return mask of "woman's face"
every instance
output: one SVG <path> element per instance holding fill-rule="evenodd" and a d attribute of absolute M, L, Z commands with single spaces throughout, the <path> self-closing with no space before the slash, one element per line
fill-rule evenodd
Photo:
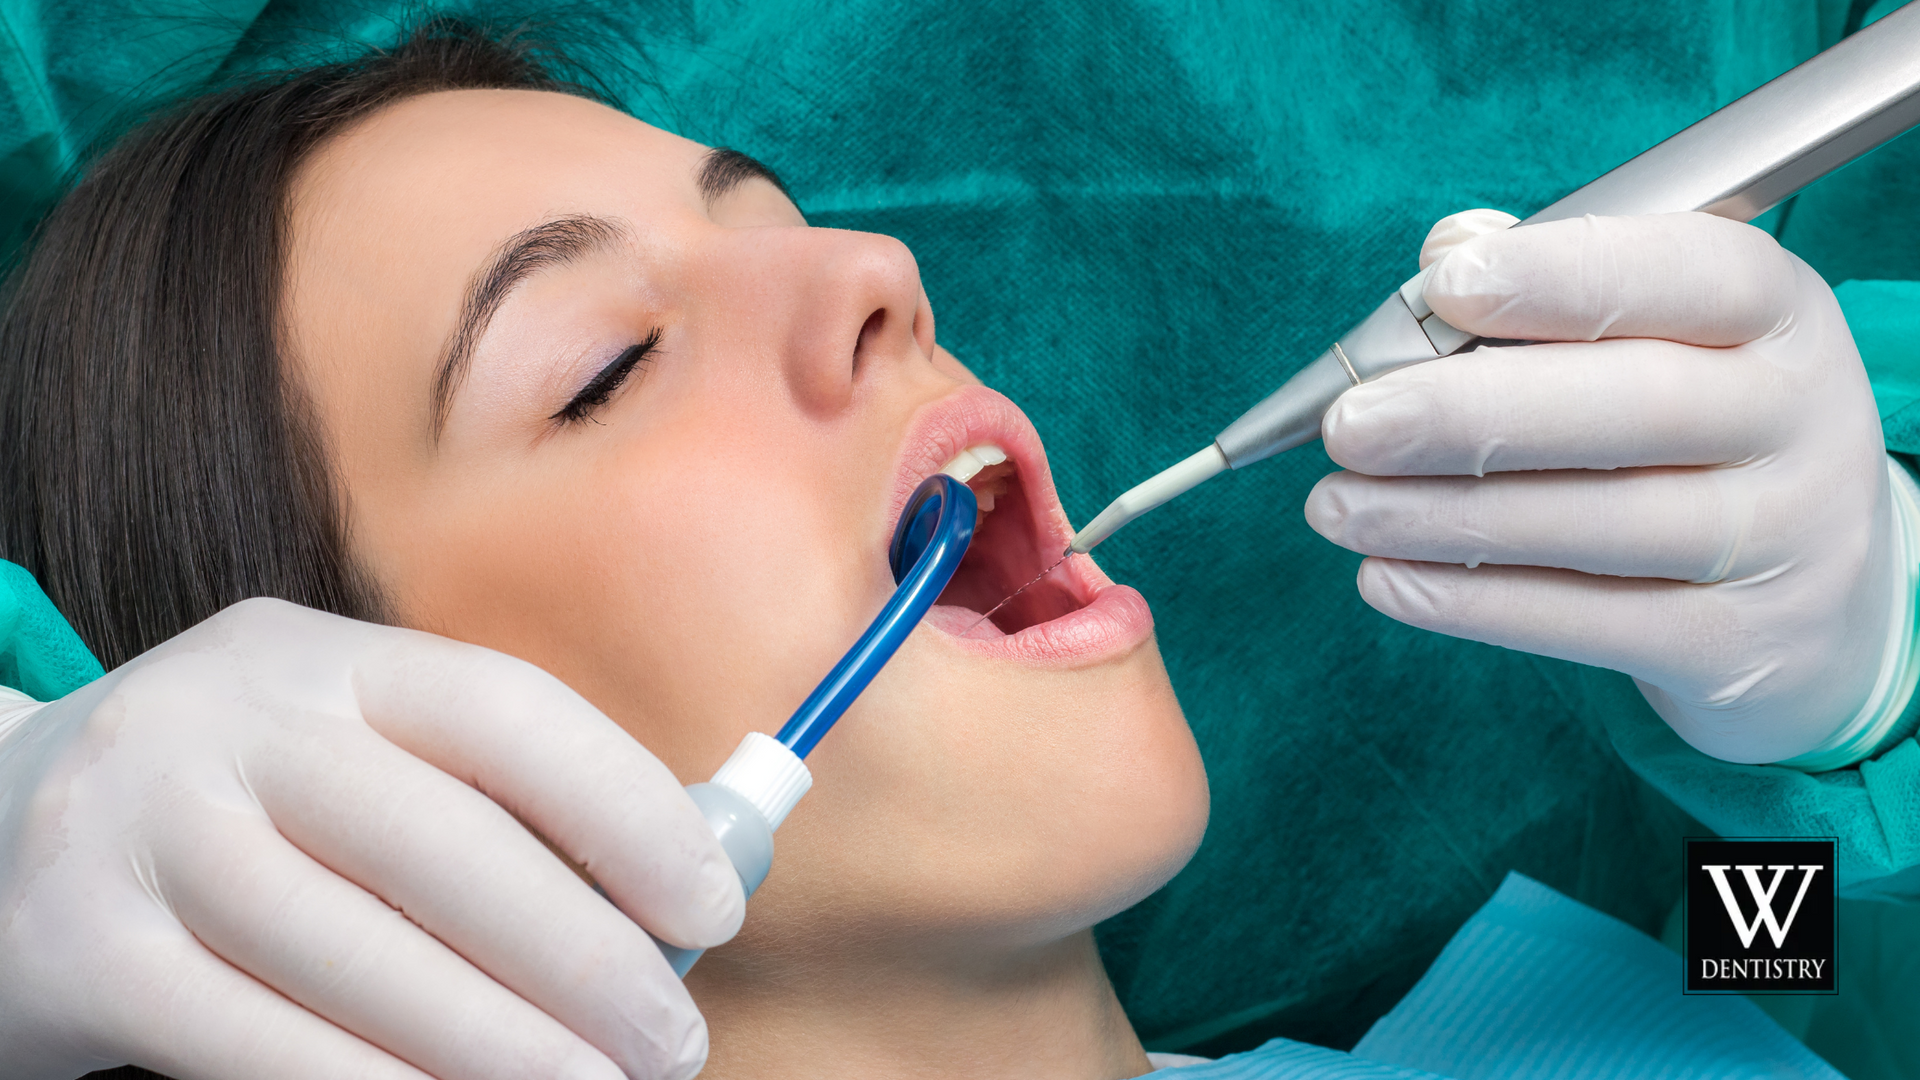
<path fill-rule="evenodd" d="M 1070 537 L 1038 438 L 1023 415 L 935 344 L 933 315 L 907 248 L 884 236 L 807 227 L 795 205 L 752 167 L 583 99 L 526 91 L 453 91 L 412 98 L 378 113 L 324 147 L 303 169 L 293 190 L 284 329 L 292 375 L 317 413 L 346 496 L 353 551 L 392 599 L 400 622 L 526 658 L 562 678 L 643 742 L 687 783 L 707 779 L 748 730 L 776 731 L 891 595 L 886 545 L 911 489 L 969 445 L 997 444 L 1009 462 L 973 481 L 995 503 L 944 599 L 810 758 L 816 784 L 780 832 L 778 858 L 735 949 L 795 955 L 821 934 L 923 951 L 931 940 L 1045 942 L 1129 905 L 1173 874 L 1195 847 L 1206 818 L 1205 777 L 1153 640 L 1145 602 L 1078 556 L 979 630 L 963 632 L 985 608 L 1051 563 Z"/>

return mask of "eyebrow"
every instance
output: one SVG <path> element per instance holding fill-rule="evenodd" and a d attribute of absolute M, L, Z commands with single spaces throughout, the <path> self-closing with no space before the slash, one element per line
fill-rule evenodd
<path fill-rule="evenodd" d="M 437 443 L 450 411 L 454 393 L 466 376 L 474 350 L 496 311 L 515 287 L 536 272 L 571 262 L 614 246 L 627 237 L 627 230 L 617 222 L 590 215 L 575 215 L 552 220 L 517 233 L 502 244 L 469 284 L 458 321 L 436 371 L 431 398 L 432 435 Z M 709 206 L 750 180 L 759 179 L 769 182 L 791 201 L 792 195 L 784 183 L 768 166 L 738 150 L 720 146 L 704 155 L 694 178 L 704 200 Z"/>
<path fill-rule="evenodd" d="M 437 443 L 451 407 L 454 392 L 465 376 L 475 348 L 497 309 L 518 284 L 538 271 L 566 264 L 616 245 L 627 236 L 625 228 L 612 220 L 587 215 L 557 218 L 517 233 L 501 245 L 483 268 L 472 277 L 463 302 L 460 317 L 436 372 L 432 397 L 432 433 Z"/>
<path fill-rule="evenodd" d="M 709 205 L 730 193 L 749 180 L 758 179 L 768 181 L 792 202 L 793 197 L 786 185 L 768 166 L 740 151 L 720 146 L 709 151 L 704 157 L 697 176 L 697 182 L 704 199 Z"/>

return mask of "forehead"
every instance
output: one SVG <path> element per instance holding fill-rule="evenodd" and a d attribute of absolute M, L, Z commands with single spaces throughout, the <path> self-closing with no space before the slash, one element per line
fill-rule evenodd
<path fill-rule="evenodd" d="M 708 149 L 590 101 L 556 93 L 480 90 L 424 94 L 382 109 L 323 146 L 305 164 L 289 190 L 289 229 L 281 318 L 289 353 L 324 410 L 358 414 L 351 402 L 377 402 L 368 415 L 427 414 L 434 364 L 457 320 L 469 282 L 505 240 L 540 223 L 571 215 L 620 221 L 637 249 L 665 257 L 707 220 L 696 174 Z"/>
<path fill-rule="evenodd" d="M 357 245 L 356 232 L 401 229 L 414 239 L 438 229 L 451 236 L 510 235 L 534 221 L 565 214 L 592 213 L 650 219 L 700 210 L 700 195 L 694 177 L 707 148 L 589 100 L 556 93 L 515 90 L 457 90 L 418 95 L 381 110 L 321 147 L 303 166 L 290 191 L 296 243 L 322 241 L 330 233 Z"/>

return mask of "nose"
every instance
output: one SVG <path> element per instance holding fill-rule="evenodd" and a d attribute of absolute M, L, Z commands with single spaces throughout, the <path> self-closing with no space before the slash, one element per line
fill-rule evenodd
<path fill-rule="evenodd" d="M 747 310 L 763 348 L 772 345 L 789 391 L 804 410 L 818 416 L 832 415 L 850 406 L 863 382 L 881 379 L 904 364 L 930 362 L 934 347 L 934 322 L 913 255 L 901 241 L 883 235 L 831 229 L 774 227 L 733 231 L 733 241 L 748 248 L 721 255 L 732 263 L 724 276 L 737 278 L 734 295 L 753 299 Z"/>

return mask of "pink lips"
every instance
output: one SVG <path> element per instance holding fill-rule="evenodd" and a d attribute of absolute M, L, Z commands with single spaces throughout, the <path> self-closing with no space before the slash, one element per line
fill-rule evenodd
<path fill-rule="evenodd" d="M 1132 650 L 1151 636 L 1153 621 L 1147 603 L 1134 588 L 1113 583 L 1088 556 L 1075 555 L 1051 572 L 1050 580 L 1069 591 L 1079 603 L 1077 609 L 1008 634 L 990 622 L 980 624 L 980 612 L 950 605 L 935 605 L 923 623 L 966 652 L 1033 665 L 1075 667 L 1107 660 Z M 1033 572 L 1052 562 L 1071 540 L 1072 531 L 1053 486 L 1044 450 L 1031 422 L 1009 399 L 989 389 L 970 385 L 920 408 L 908 427 L 887 520 L 895 519 L 914 488 L 968 446 L 991 442 L 1005 450 L 1027 493 L 1025 511 L 1033 516 L 1033 529 L 1045 547 Z M 995 513 L 1022 512 L 1009 505 Z"/>
<path fill-rule="evenodd" d="M 941 604 L 931 609 L 922 623 L 949 635 L 958 646 L 979 654 L 1034 664 L 1074 666 L 1098 662 L 1126 653 L 1150 636 L 1153 619 L 1144 597 L 1130 586 L 1108 582 L 1085 607 L 1050 621 L 1031 626 L 1011 635 L 1003 634 L 988 621 L 967 634 L 968 628 L 979 622 L 979 612 Z"/>

